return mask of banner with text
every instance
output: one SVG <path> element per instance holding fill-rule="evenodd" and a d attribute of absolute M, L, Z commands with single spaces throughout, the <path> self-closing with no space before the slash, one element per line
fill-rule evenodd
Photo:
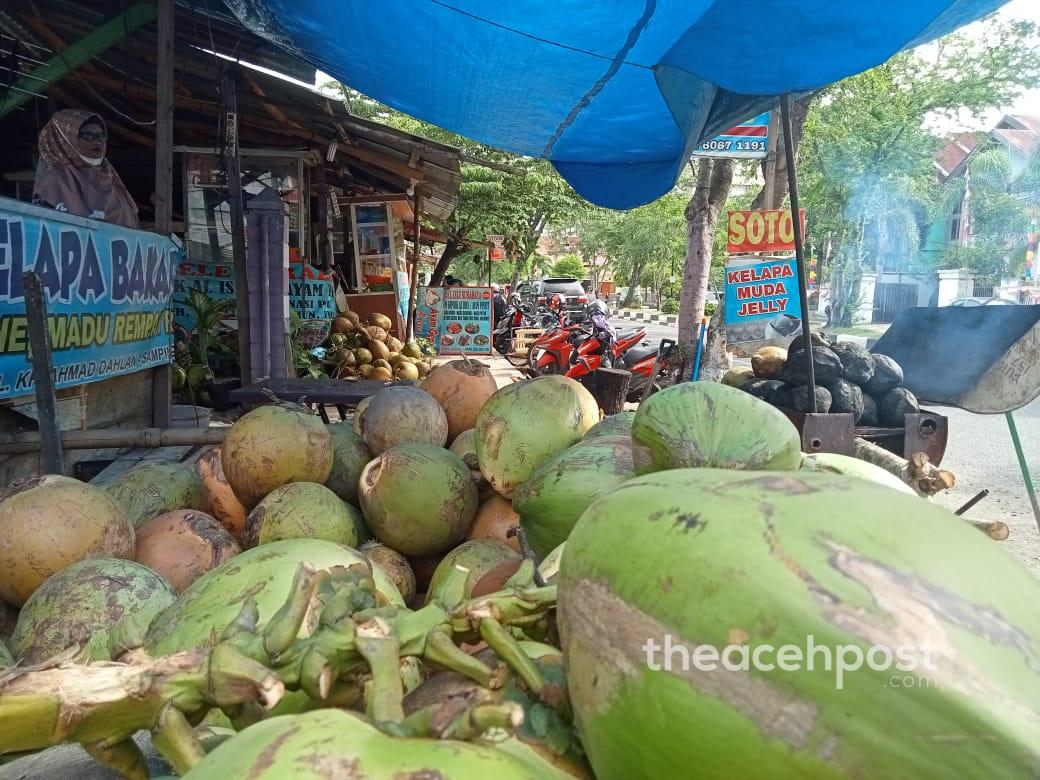
<path fill-rule="evenodd" d="M 693 156 L 748 159 L 765 158 L 768 152 L 768 137 L 770 114 L 766 112 L 757 116 L 750 120 L 734 127 L 704 143 L 693 152 Z"/>
<path fill-rule="evenodd" d="M 725 320 L 727 339 L 730 343 L 766 342 L 778 344 L 787 343 L 801 330 L 801 309 L 795 258 L 731 258 L 725 266 Z"/>
<path fill-rule="evenodd" d="M 56 386 L 60 388 L 93 382 L 170 362 L 172 352 L 172 326 L 169 306 L 174 274 L 184 251 L 173 239 L 152 233 L 72 216 L 0 197 L 0 399 L 33 393 L 25 302 L 23 294 L 23 274 L 30 270 L 40 275 L 45 290 Z"/>
<path fill-rule="evenodd" d="M 439 347 L 440 326 L 444 291 L 444 287 L 420 287 L 417 291 L 417 295 L 414 331 L 416 338 L 425 339 L 435 348 Z"/>
<path fill-rule="evenodd" d="M 761 210 L 757 211 L 729 211 L 728 221 L 727 252 L 731 254 L 742 253 L 791 251 L 795 250 L 793 223 L 790 210 Z M 803 237 L 805 229 L 805 218 L 804 209 L 800 209 L 800 219 Z"/>
<path fill-rule="evenodd" d="M 492 291 L 485 287 L 465 287 L 457 286 L 444 288 L 444 295 L 438 352 L 445 355 L 470 354 L 491 354 L 492 308 Z"/>

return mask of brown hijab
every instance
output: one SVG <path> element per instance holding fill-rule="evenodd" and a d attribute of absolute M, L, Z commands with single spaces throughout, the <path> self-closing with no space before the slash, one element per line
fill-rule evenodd
<path fill-rule="evenodd" d="M 94 166 L 80 155 L 78 144 L 79 133 L 84 124 L 95 123 L 107 131 L 107 127 L 99 116 L 88 111 L 63 110 L 56 113 L 40 132 L 38 141 L 40 161 L 34 184 L 34 201 L 55 208 L 59 207 L 71 214 L 86 217 L 100 211 L 105 221 L 133 228 L 139 227 L 137 207 L 111 163 L 106 158 Z"/>

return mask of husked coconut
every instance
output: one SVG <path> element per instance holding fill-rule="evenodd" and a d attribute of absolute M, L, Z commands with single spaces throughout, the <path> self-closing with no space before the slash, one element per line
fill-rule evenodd
<path fill-rule="evenodd" d="M 244 531 L 247 511 L 235 494 L 227 480 L 222 468 L 220 447 L 213 447 L 202 454 L 196 462 L 195 470 L 202 482 L 207 512 L 221 522 L 235 538 L 239 538 Z"/>
<path fill-rule="evenodd" d="M 394 446 L 409 442 L 422 442 L 444 447 L 448 437 L 448 425 L 445 413 L 434 397 L 425 391 L 414 387 L 403 386 L 384 389 L 372 396 L 361 417 L 361 433 L 372 454 L 377 455 Z"/>
<path fill-rule="evenodd" d="M 436 399 L 444 410 L 448 423 L 448 439 L 452 440 L 463 431 L 474 428 L 479 411 L 484 404 L 497 390 L 497 385 L 489 367 L 477 360 L 452 360 L 434 368 L 423 381 L 422 388 Z"/>
<path fill-rule="evenodd" d="M 151 519 L 138 529 L 135 560 L 159 573 L 180 593 L 200 576 L 241 552 L 239 544 L 219 521 L 204 512 L 189 509 L 168 512 Z"/>

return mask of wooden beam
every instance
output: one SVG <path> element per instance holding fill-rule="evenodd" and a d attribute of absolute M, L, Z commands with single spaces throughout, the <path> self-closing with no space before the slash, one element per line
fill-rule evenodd
<path fill-rule="evenodd" d="M 232 251 L 235 270 L 237 320 L 240 372 L 243 385 L 252 384 L 251 348 L 248 273 L 246 255 L 244 215 L 244 198 L 241 180 L 241 165 L 238 133 L 239 121 L 237 106 L 237 88 L 236 79 L 238 68 L 227 66 L 221 78 L 221 89 L 225 120 L 224 158 L 227 176 L 232 238 Z"/>
<path fill-rule="evenodd" d="M 353 143 L 346 141 L 339 144 L 338 151 L 345 155 L 371 164 L 414 183 L 423 182 L 425 173 L 419 168 L 414 168 L 387 156 L 371 150 L 363 148 Z"/>
<path fill-rule="evenodd" d="M 130 32 L 155 18 L 156 8 L 152 3 L 139 3 L 106 22 L 89 34 L 65 48 L 56 50 L 55 55 L 44 65 L 37 67 L 32 73 L 22 77 L 14 86 L 19 90 L 42 89 L 57 82 L 122 39 Z M 27 101 L 32 95 L 11 90 L 0 102 L 0 118 Z"/>
<path fill-rule="evenodd" d="M 337 200 L 342 205 L 370 203 L 407 202 L 410 197 L 405 193 L 374 193 L 371 195 L 359 195 L 339 197 Z"/>
<path fill-rule="evenodd" d="M 174 0 L 158 0 L 157 9 L 158 30 L 156 88 L 156 158 L 154 202 L 155 206 L 155 233 L 170 234 L 173 226 L 173 138 L 174 112 L 174 35 L 175 19 Z M 153 369 L 153 425 L 158 428 L 168 428 L 172 421 L 172 400 L 171 367 L 168 363 Z"/>
<path fill-rule="evenodd" d="M 47 321 L 46 297 L 40 276 L 33 272 L 27 272 L 22 276 L 31 352 L 31 366 L 38 412 L 39 429 L 42 450 L 41 465 L 43 473 L 64 475 L 64 456 L 59 425 L 57 419 L 57 407 L 50 336 Z"/>

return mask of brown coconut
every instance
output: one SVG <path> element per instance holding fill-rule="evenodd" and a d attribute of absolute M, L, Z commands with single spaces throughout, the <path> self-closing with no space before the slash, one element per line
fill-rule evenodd
<path fill-rule="evenodd" d="M 482 539 L 493 539 L 503 542 L 519 553 L 520 549 L 518 537 L 508 535 L 509 530 L 515 526 L 520 525 L 520 517 L 513 509 L 510 501 L 499 495 L 495 495 L 480 505 L 467 538 L 471 540 Z"/>
<path fill-rule="evenodd" d="M 765 346 L 755 352 L 751 359 L 752 369 L 755 377 L 765 379 L 777 379 L 787 359 L 788 350 L 774 346 Z"/>
<path fill-rule="evenodd" d="M 187 587 L 202 575 L 241 552 L 241 548 L 226 527 L 214 517 L 197 510 L 176 510 L 158 516 L 148 521 L 138 529 L 135 560 L 164 576 L 173 586 L 181 594 Z"/>
<path fill-rule="evenodd" d="M 430 394 L 416 387 L 399 386 L 387 388 L 373 395 L 360 418 L 361 433 L 372 455 L 378 455 L 391 448 L 406 443 L 426 443 L 444 447 L 448 436 L 448 425 L 444 411 Z"/>
<path fill-rule="evenodd" d="M 245 529 L 246 509 L 235 495 L 223 471 L 221 460 L 221 447 L 213 447 L 202 454 L 196 463 L 195 469 L 202 481 L 208 514 L 216 518 L 236 539 L 240 538 Z"/>
<path fill-rule="evenodd" d="M 368 558 L 371 562 L 384 570 L 397 587 L 407 604 L 416 594 L 416 577 L 407 558 L 391 548 L 377 542 L 367 542 L 361 546 L 359 551 Z"/>
<path fill-rule="evenodd" d="M 462 432 L 475 427 L 478 412 L 490 396 L 496 392 L 497 385 L 489 367 L 485 364 L 472 360 L 453 360 L 434 368 L 424 379 L 422 388 L 432 395 L 444 409 L 448 423 L 448 439 L 453 440 Z"/>

